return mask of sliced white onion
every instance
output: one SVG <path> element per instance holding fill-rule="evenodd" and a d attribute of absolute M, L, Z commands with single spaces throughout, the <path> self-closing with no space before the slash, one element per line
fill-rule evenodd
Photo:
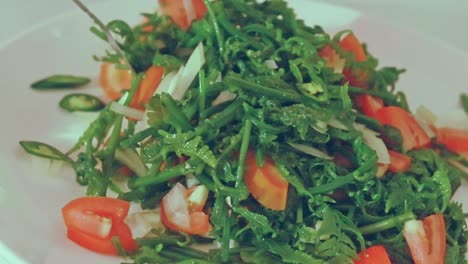
<path fill-rule="evenodd" d="M 332 127 L 343 130 L 348 131 L 349 131 L 349 128 L 343 123 L 339 120 L 334 118 L 328 121 L 328 125 L 330 125 Z"/>
<path fill-rule="evenodd" d="M 437 116 L 431 111 L 426 107 L 421 105 L 416 109 L 415 116 L 416 117 L 431 125 L 436 123 L 437 121 Z"/>
<path fill-rule="evenodd" d="M 133 108 L 129 107 L 117 102 L 112 102 L 109 108 L 111 110 L 119 114 L 121 114 L 129 118 L 138 120 L 142 120 L 144 116 L 144 112 Z"/>
<path fill-rule="evenodd" d="M 361 124 L 357 124 L 357 128 L 355 124 L 356 129 L 357 129 L 362 132 L 364 141 L 366 144 L 376 152 L 378 158 L 378 162 L 382 164 L 389 164 L 390 162 L 390 156 L 387 148 L 385 144 L 382 139 L 378 137 L 378 133 L 365 127 L 358 126 Z"/>
<path fill-rule="evenodd" d="M 177 83 L 177 87 L 171 95 L 174 99 L 178 100 L 182 99 L 193 80 L 195 79 L 205 62 L 204 49 L 202 42 L 200 42 L 192 53 L 188 60 L 182 73 Z"/>
<path fill-rule="evenodd" d="M 202 45 L 201 41 L 192 53 L 187 62 L 185 66 L 183 64 L 177 72 L 172 72 L 166 75 L 161 82 L 156 91 L 156 94 L 166 93 L 170 94 L 173 99 L 177 100 L 181 100 L 183 97 L 205 62 L 203 43 Z"/>
<path fill-rule="evenodd" d="M 172 71 L 164 76 L 155 92 L 155 94 L 168 93 L 169 93 L 169 89 L 173 81 L 177 74 L 177 71 Z"/>
<path fill-rule="evenodd" d="M 190 173 L 186 174 L 186 182 L 187 188 L 191 188 L 192 187 L 200 184 L 200 181 L 195 177 L 193 173 Z"/>
<path fill-rule="evenodd" d="M 265 63 L 265 64 L 267 67 L 268 68 L 272 70 L 278 69 L 278 66 L 275 60 L 269 59 L 270 60 L 266 60 Z"/>
<path fill-rule="evenodd" d="M 420 125 L 429 137 L 432 138 L 436 136 L 434 132 L 431 128 L 431 126 L 435 126 L 434 125 L 437 120 L 437 118 L 435 114 L 430 111 L 430 110 L 423 106 L 419 106 L 416 111 L 414 116 L 419 125 Z"/>
<path fill-rule="evenodd" d="M 222 91 L 214 100 L 213 99 L 212 106 L 215 106 L 223 103 L 226 102 L 234 100 L 236 97 L 237 96 L 229 91 L 225 90 L 226 91 Z"/>
<path fill-rule="evenodd" d="M 183 2 L 184 8 L 186 12 L 187 20 L 188 24 L 190 25 L 192 21 L 196 19 L 196 13 L 193 4 L 192 0 L 183 0 Z"/>
<path fill-rule="evenodd" d="M 152 229 L 165 228 L 160 221 L 160 215 L 159 211 L 155 210 L 146 210 L 141 212 L 132 213 L 127 216 L 124 221 L 129 227 L 133 236 L 133 237 L 140 238 L 147 236 L 151 231 Z"/>
<path fill-rule="evenodd" d="M 328 125 L 327 123 L 320 120 L 316 120 L 318 121 L 314 124 L 312 124 L 312 128 L 318 132 L 321 133 L 326 133 L 327 131 Z"/>
<path fill-rule="evenodd" d="M 334 157 L 330 156 L 324 152 L 314 147 L 307 145 L 288 142 L 289 145 L 294 148 L 306 154 L 320 158 L 327 160 L 332 160 L 333 158 Z"/>

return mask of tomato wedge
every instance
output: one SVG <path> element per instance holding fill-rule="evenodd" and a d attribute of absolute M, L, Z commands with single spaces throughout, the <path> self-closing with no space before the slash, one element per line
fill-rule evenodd
<path fill-rule="evenodd" d="M 358 95 L 354 98 L 356 106 L 364 115 L 375 118 L 377 111 L 384 107 L 384 103 L 382 99 L 380 98 L 369 95 Z"/>
<path fill-rule="evenodd" d="M 449 150 L 460 154 L 468 152 L 468 130 L 457 129 L 453 128 L 444 127 L 442 128 L 436 128 L 436 134 L 437 142 L 445 146 Z"/>
<path fill-rule="evenodd" d="M 122 91 L 131 89 L 131 83 L 133 76 L 132 72 L 130 70 L 120 69 L 114 64 L 106 62 L 101 64 L 99 81 L 100 85 L 103 90 L 106 97 L 110 100 L 116 100 L 122 96 Z"/>
<path fill-rule="evenodd" d="M 429 146 L 431 141 L 429 137 L 422 127 L 418 123 L 412 115 L 403 109 L 399 107 L 393 106 L 387 106 L 389 107 L 384 107 L 377 111 L 375 118 L 380 121 L 384 125 L 390 125 L 396 128 L 400 131 L 403 141 L 403 147 L 405 151 L 416 149 Z"/>
<path fill-rule="evenodd" d="M 383 246 L 377 245 L 368 248 L 364 251 L 358 254 L 358 257 L 354 260 L 354 264 L 391 264 L 388 254 L 386 250 Z"/>
<path fill-rule="evenodd" d="M 99 253 L 116 255 L 117 253 L 111 241 L 112 237 L 117 236 L 120 240 L 123 247 L 128 251 L 135 250 L 137 246 L 127 225 L 123 222 L 129 211 L 130 203 L 115 198 L 103 197 L 82 197 L 71 201 L 62 208 L 62 214 L 67 230 L 67 235 L 69 239 L 86 248 Z"/>
<path fill-rule="evenodd" d="M 395 173 L 404 172 L 408 170 L 411 164 L 411 159 L 409 156 L 390 150 L 389 151 L 390 159 L 390 163 L 388 168 L 390 171 Z"/>
<path fill-rule="evenodd" d="M 362 46 L 357 38 L 353 33 L 350 33 L 340 40 L 340 45 L 345 51 L 352 52 L 354 55 L 356 61 L 361 62 L 365 61 L 366 60 L 366 56 L 364 48 Z"/>
<path fill-rule="evenodd" d="M 205 234 L 212 229 L 211 225 L 209 221 L 209 216 L 203 212 L 199 211 L 189 211 L 189 204 L 187 200 L 188 196 L 188 191 L 184 186 L 179 183 L 177 183 L 163 198 L 160 205 L 161 213 L 161 222 L 169 229 L 186 233 L 192 235 L 200 235 Z M 203 208 L 204 205 L 200 207 Z"/>
<path fill-rule="evenodd" d="M 155 92 L 159 85 L 163 77 L 164 72 L 164 68 L 159 66 L 152 66 L 145 71 L 145 76 L 140 83 L 135 95 L 130 105 L 131 107 L 139 109 L 144 111 L 144 106 L 151 98 Z"/>
<path fill-rule="evenodd" d="M 407 221 L 404 225 L 403 234 L 410 250 L 413 260 L 417 264 L 425 264 L 429 263 L 434 264 L 444 264 L 446 251 L 446 231 L 444 218 L 442 214 L 434 214 L 424 218 L 422 221 L 418 220 L 413 220 Z"/>
<path fill-rule="evenodd" d="M 327 66 L 331 68 L 333 68 L 335 73 L 342 73 L 345 65 L 345 59 L 341 58 L 337 53 L 331 46 L 327 45 L 326 45 L 318 52 L 319 56 L 327 61 Z"/>
<path fill-rule="evenodd" d="M 263 167 L 258 167 L 255 155 L 253 152 L 249 152 L 246 159 L 246 170 L 244 174 L 244 180 L 248 189 L 252 195 L 259 203 L 268 208 L 274 210 L 284 210 L 286 206 L 289 183 L 285 180 L 271 158 L 265 156 Z"/>

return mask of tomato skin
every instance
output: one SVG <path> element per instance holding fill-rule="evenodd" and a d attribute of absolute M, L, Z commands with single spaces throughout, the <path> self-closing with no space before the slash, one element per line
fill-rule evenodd
<path fill-rule="evenodd" d="M 442 127 L 436 129 L 436 134 L 437 142 L 445 146 L 449 150 L 460 154 L 468 152 L 468 130 L 457 129 L 455 128 Z"/>
<path fill-rule="evenodd" d="M 375 118 L 377 111 L 384 107 L 384 103 L 382 99 L 380 98 L 369 95 L 356 95 L 354 99 L 355 99 L 355 103 L 357 107 L 364 115 Z"/>
<path fill-rule="evenodd" d="M 417 122 L 413 116 L 402 108 L 394 106 L 387 106 L 389 107 L 384 107 L 377 111 L 375 118 L 380 121 L 381 125 L 391 125 L 399 130 L 403 139 L 403 147 L 405 151 L 413 149 L 417 149 L 429 146 L 431 142 L 430 138 L 421 126 Z"/>
<path fill-rule="evenodd" d="M 99 79 L 100 87 L 102 88 L 105 95 L 109 100 L 116 100 L 122 96 L 122 91 L 131 89 L 131 83 L 133 76 L 130 70 L 118 69 L 115 64 L 110 63 L 106 62 L 102 62 L 100 69 L 100 74 Z"/>
<path fill-rule="evenodd" d="M 389 149 L 390 161 L 389 168 L 388 168 L 391 172 L 398 173 L 407 171 L 411 165 L 411 159 L 409 156 L 390 150 Z"/>
<path fill-rule="evenodd" d="M 259 203 L 268 208 L 274 210 L 284 210 L 286 207 L 288 188 L 289 184 L 283 177 L 271 158 L 265 156 L 263 168 L 258 166 L 254 153 L 249 152 L 246 159 L 246 170 L 244 174 L 244 180 L 248 189 L 252 195 Z"/>
<path fill-rule="evenodd" d="M 207 12 L 207 9 L 205 5 L 203 0 L 193 0 L 193 6 L 195 10 L 196 18 L 198 20 L 203 18 Z"/>
<path fill-rule="evenodd" d="M 354 264 L 391 264 L 388 254 L 386 250 L 383 246 L 377 245 L 368 248 L 362 252 L 358 254 L 358 257 L 354 260 Z"/>
<path fill-rule="evenodd" d="M 159 85 L 163 77 L 164 72 L 164 68 L 159 66 L 152 66 L 145 71 L 145 76 L 140 83 L 135 95 L 130 105 L 132 107 L 137 109 L 144 110 L 144 106 L 151 98 L 155 92 Z"/>
<path fill-rule="evenodd" d="M 188 18 L 185 9 L 183 2 L 183 0 L 158 0 L 159 2 L 160 7 L 163 14 L 169 16 L 175 24 L 179 26 L 181 29 L 186 30 L 189 28 Z"/>
<path fill-rule="evenodd" d="M 442 214 L 434 214 L 424 218 L 422 221 L 418 220 L 413 220 L 407 221 L 404 225 L 403 234 L 411 253 L 413 260 L 415 264 L 425 264 L 429 263 L 434 264 L 444 264 L 446 251 L 446 230 L 444 218 Z"/>
<path fill-rule="evenodd" d="M 102 239 L 88 234 L 83 233 L 78 230 L 74 229 L 67 229 L 67 237 L 72 241 L 81 246 L 94 252 L 103 254 L 112 255 L 118 255 L 118 253 L 112 242 L 111 237 L 118 236 L 121 244 L 124 249 L 129 252 L 136 250 L 138 246 L 137 246 L 136 242 L 132 237 L 131 231 L 127 225 L 121 222 L 120 224 L 113 226 L 110 237 L 106 239 Z"/>
<path fill-rule="evenodd" d="M 362 62 L 366 60 L 366 54 L 364 49 L 357 38 L 353 33 L 350 33 L 340 40 L 340 45 L 345 51 L 352 52 L 354 55 L 356 61 L 358 62 Z"/>

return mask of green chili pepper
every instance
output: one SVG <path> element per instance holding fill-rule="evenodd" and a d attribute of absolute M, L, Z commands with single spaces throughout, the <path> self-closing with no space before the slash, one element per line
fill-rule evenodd
<path fill-rule="evenodd" d="M 67 111 L 72 112 L 79 111 L 86 112 L 90 112 L 102 110 L 105 106 L 103 102 L 98 98 L 94 96 L 86 94 L 80 93 L 76 93 L 67 95 L 61 100 L 59 104 L 61 108 Z"/>

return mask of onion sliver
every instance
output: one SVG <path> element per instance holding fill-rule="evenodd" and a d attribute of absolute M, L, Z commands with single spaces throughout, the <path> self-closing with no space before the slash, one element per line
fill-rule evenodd
<path fill-rule="evenodd" d="M 339 120 L 334 118 L 328 121 L 328 125 L 335 128 L 347 131 L 349 131 L 349 128 L 343 123 Z"/>
<path fill-rule="evenodd" d="M 140 238 L 147 236 L 151 231 L 152 229 L 157 228 L 164 228 L 160 221 L 160 213 L 155 210 L 145 210 L 147 211 L 138 212 L 129 214 L 124 221 L 129 227 L 133 236 L 133 237 Z"/>
<path fill-rule="evenodd" d="M 144 116 L 144 112 L 130 107 L 124 105 L 117 102 L 112 102 L 109 108 L 113 111 L 119 114 L 121 114 L 129 118 L 138 120 L 142 120 Z"/>
<path fill-rule="evenodd" d="M 378 137 L 378 133 L 365 127 L 357 126 L 357 129 L 362 132 L 364 141 L 366 144 L 376 152 L 378 158 L 378 162 L 382 164 L 390 164 L 390 156 L 387 148 L 385 144 L 382 139 Z"/>
<path fill-rule="evenodd" d="M 430 111 L 430 110 L 423 106 L 419 106 L 416 111 L 414 116 L 416 120 L 430 138 L 432 138 L 436 136 L 434 132 L 431 128 L 436 123 L 437 119 L 436 115 Z"/>
<path fill-rule="evenodd" d="M 332 160 L 333 158 L 334 157 L 330 156 L 324 152 L 314 147 L 307 145 L 288 142 L 289 145 L 297 150 L 298 150 L 306 154 L 320 158 L 327 160 Z"/>
<path fill-rule="evenodd" d="M 172 71 L 164 76 L 155 93 L 156 94 L 169 93 L 171 85 L 175 77 L 177 76 L 177 72 L 176 71 Z"/>
<path fill-rule="evenodd" d="M 146 166 L 140 158 L 137 153 L 134 149 L 128 148 L 123 150 L 119 148 L 118 148 L 115 153 L 115 158 L 136 173 L 137 176 L 142 177 L 147 175 L 148 170 Z"/>
<path fill-rule="evenodd" d="M 180 78 L 177 82 L 176 88 L 171 95 L 174 99 L 178 100 L 182 99 L 193 80 L 195 79 L 205 62 L 204 49 L 203 44 L 200 42 L 192 53 L 185 66 L 182 73 L 178 73 Z"/>
<path fill-rule="evenodd" d="M 223 103 L 226 102 L 234 100 L 236 97 L 236 95 L 232 93 L 231 92 L 226 90 L 227 91 L 222 91 L 218 96 L 218 97 L 213 100 L 212 105 L 213 106 L 215 106 Z"/>
<path fill-rule="evenodd" d="M 265 64 L 267 67 L 268 68 L 272 70 L 278 69 L 278 65 L 276 64 L 275 60 L 269 59 L 270 60 L 266 60 L 265 63 Z"/>

